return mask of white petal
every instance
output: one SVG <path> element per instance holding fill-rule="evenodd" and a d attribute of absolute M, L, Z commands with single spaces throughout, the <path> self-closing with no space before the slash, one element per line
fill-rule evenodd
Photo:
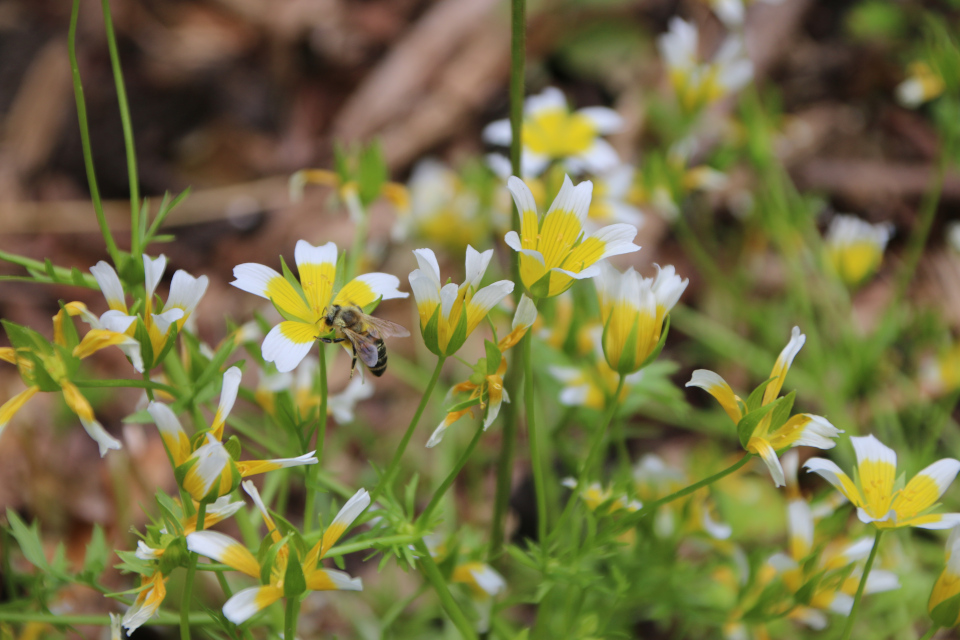
<path fill-rule="evenodd" d="M 226 420 L 232 409 L 235 403 L 242 377 L 242 373 L 238 367 L 233 366 L 226 371 L 223 376 L 222 388 L 217 411 L 216 416 L 221 422 Z"/>
<path fill-rule="evenodd" d="M 577 110 L 577 114 L 587 117 L 594 125 L 599 135 L 605 135 L 620 132 L 624 125 L 624 120 L 615 110 L 604 107 L 588 107 Z"/>
<path fill-rule="evenodd" d="M 486 154 L 485 158 L 487 165 L 500 179 L 506 180 L 512 175 L 512 165 L 510 160 L 504 155 L 495 153 Z M 505 144 L 509 145 L 509 141 Z"/>
<path fill-rule="evenodd" d="M 464 284 L 469 285 L 476 289 L 479 287 L 484 275 L 493 256 L 493 250 L 489 249 L 481 253 L 468 244 L 466 249 L 465 270 L 465 277 Z"/>
<path fill-rule="evenodd" d="M 512 330 L 522 327 L 528 328 L 533 325 L 537 317 L 537 310 L 532 300 L 523 293 L 521 299 L 517 307 L 512 323 Z"/>
<path fill-rule="evenodd" d="M 81 424 L 89 436 L 98 444 L 100 456 L 104 457 L 109 450 L 118 450 L 122 448 L 120 441 L 110 435 L 96 419 L 88 420 L 81 417 Z"/>
<path fill-rule="evenodd" d="M 530 96 L 526 99 L 524 107 L 524 114 L 527 116 L 533 116 L 542 111 L 560 109 L 564 111 L 568 111 L 568 106 L 567 101 L 563 93 L 558 89 L 554 87 L 547 87 L 539 94 Z"/>
<path fill-rule="evenodd" d="M 921 475 L 926 477 L 933 481 L 936 485 L 938 490 L 938 499 L 946 490 L 955 479 L 960 469 L 960 461 L 950 458 L 946 458 L 938 461 L 921 470 L 917 475 Z"/>
<path fill-rule="evenodd" d="M 551 212 L 558 210 L 571 212 L 582 222 L 585 218 L 589 209 L 594 184 L 588 180 L 574 186 L 569 176 L 565 176 L 563 184 L 546 215 L 549 216 Z"/>
<path fill-rule="evenodd" d="M 799 559 L 806 556 L 812 550 L 814 531 L 814 521 L 808 503 L 803 498 L 791 500 L 788 504 L 788 520 L 791 545 L 791 549 L 796 549 L 800 555 Z"/>
<path fill-rule="evenodd" d="M 319 265 L 328 264 L 335 267 L 337 262 L 337 245 L 332 241 L 320 246 L 314 246 L 305 240 L 300 239 L 295 246 L 295 261 L 299 271 L 301 271 L 304 265 Z"/>
<path fill-rule="evenodd" d="M 321 569 L 336 587 L 340 591 L 363 591 L 362 579 L 358 577 L 352 577 L 348 574 L 344 572 L 332 569 Z"/>
<path fill-rule="evenodd" d="M 481 317 L 486 315 L 490 310 L 506 297 L 511 294 L 515 286 L 513 282 L 508 280 L 502 280 L 489 285 L 479 290 L 472 298 L 468 305 L 482 313 Z"/>
<path fill-rule="evenodd" d="M 550 163 L 550 157 L 546 155 L 532 152 L 525 148 L 521 154 L 521 174 L 526 177 L 535 177 L 540 175 L 547 167 Z"/>
<path fill-rule="evenodd" d="M 144 541 L 140 540 L 137 544 L 137 550 L 134 555 L 139 559 L 149 561 L 159 559 L 163 553 L 163 549 L 154 549 L 147 545 Z"/>
<path fill-rule="evenodd" d="M 355 280 L 365 283 L 373 292 L 376 297 L 385 300 L 404 298 L 409 297 L 409 293 L 399 291 L 400 281 L 395 275 L 377 272 L 358 275 Z"/>
<path fill-rule="evenodd" d="M 440 300 L 440 292 L 439 283 L 432 277 L 424 274 L 422 270 L 418 269 L 410 273 L 409 278 L 409 282 L 418 306 L 430 306 L 439 304 Z"/>
<path fill-rule="evenodd" d="M 443 420 L 430 436 L 425 446 L 427 448 L 432 448 L 438 445 L 442 440 L 445 434 L 445 431 L 451 426 L 446 424 L 446 420 Z"/>
<path fill-rule="evenodd" d="M 620 164 L 621 160 L 615 149 L 605 140 L 598 137 L 588 149 L 571 159 L 582 163 L 585 168 L 592 173 L 597 174 L 601 174 L 611 170 Z"/>
<path fill-rule="evenodd" d="M 482 134 L 483 141 L 487 143 L 499 146 L 509 146 L 512 139 L 512 133 L 509 119 L 504 119 L 492 122 L 485 127 Z"/>
<path fill-rule="evenodd" d="M 262 590 L 271 589 L 275 589 L 272 587 L 250 587 L 237 593 L 226 602 L 223 607 L 223 615 L 229 620 L 235 624 L 241 624 L 270 604 L 278 600 L 280 596 L 266 600 L 262 598 L 257 598 Z"/>
<path fill-rule="evenodd" d="M 233 272 L 235 280 L 229 284 L 242 290 L 259 296 L 268 299 L 267 291 L 269 282 L 273 279 L 279 277 L 283 277 L 278 272 L 266 266 L 254 263 L 244 263 L 234 267 Z"/>
<path fill-rule="evenodd" d="M 601 260 L 610 257 L 638 251 L 641 247 L 633 243 L 638 231 L 636 227 L 629 224 L 620 223 L 603 227 L 590 236 L 601 240 L 605 245 Z"/>
<path fill-rule="evenodd" d="M 350 526 L 359 515 L 370 505 L 371 499 L 369 494 L 365 489 L 361 488 L 347 501 L 337 514 L 331 523 L 328 528 L 340 525 L 346 528 Z"/>
<path fill-rule="evenodd" d="M 537 206 L 533 194 L 523 180 L 515 176 L 511 176 L 507 181 L 507 187 L 511 194 L 518 210 L 522 218 L 523 213 L 528 211 L 537 212 Z"/>
<path fill-rule="evenodd" d="M 209 280 L 206 275 L 195 278 L 183 270 L 177 270 L 172 279 L 168 298 L 163 308 L 164 313 L 173 308 L 179 308 L 183 310 L 185 315 L 193 314 L 208 286 Z"/>
<path fill-rule="evenodd" d="M 864 589 L 865 594 L 884 592 L 899 589 L 900 585 L 898 576 L 894 573 L 890 571 L 880 569 L 872 570 L 867 578 L 867 582 Z"/>
<path fill-rule="evenodd" d="M 448 319 L 454 303 L 459 295 L 459 287 L 453 283 L 448 283 L 442 287 L 440 291 L 441 313 L 441 319 L 446 320 Z"/>
<path fill-rule="evenodd" d="M 896 467 L 897 461 L 896 453 L 891 449 L 883 444 L 871 434 L 871 435 L 863 437 L 851 437 L 850 440 L 856 453 L 858 466 L 867 461 L 888 463 Z"/>
<path fill-rule="evenodd" d="M 307 354 L 313 346 L 314 342 L 298 343 L 294 342 L 282 334 L 279 323 L 268 333 L 262 345 L 262 356 L 268 362 L 273 362 L 281 373 L 294 370 L 300 362 Z"/>
<path fill-rule="evenodd" d="M 100 326 L 94 328 L 100 328 L 118 333 L 125 333 L 136 320 L 137 316 L 131 316 L 117 310 L 110 310 L 106 312 L 96 321 Z"/>
<path fill-rule="evenodd" d="M 828 449 L 833 448 L 836 444 L 834 439 L 843 432 L 835 427 L 827 420 L 821 416 L 810 414 L 802 414 L 811 420 L 805 425 L 801 434 L 793 444 L 792 446 L 809 446 L 824 449 Z"/>
<path fill-rule="evenodd" d="M 97 282 L 108 303 L 111 307 L 118 306 L 125 308 L 125 296 L 122 285 L 116 272 L 110 264 L 101 260 L 94 266 L 89 269 Z"/>
<path fill-rule="evenodd" d="M 419 267 L 420 273 L 434 281 L 438 290 L 441 286 L 439 265 L 435 253 L 430 249 L 425 248 L 413 250 L 413 251 Z"/>
<path fill-rule="evenodd" d="M 491 567 L 485 564 L 482 567 L 473 569 L 470 572 L 478 587 L 480 588 L 490 596 L 495 596 L 501 592 L 506 588 L 506 583 L 503 577 Z"/>
<path fill-rule="evenodd" d="M 161 335 L 166 336 L 170 326 L 184 317 L 184 310 L 179 308 L 172 308 L 160 314 L 150 314 L 155 326 Z"/>
<path fill-rule="evenodd" d="M 144 269 L 146 296 L 151 299 L 165 270 L 167 260 L 165 256 L 161 254 L 158 258 L 152 259 L 147 255 L 143 253 L 142 257 Z"/>

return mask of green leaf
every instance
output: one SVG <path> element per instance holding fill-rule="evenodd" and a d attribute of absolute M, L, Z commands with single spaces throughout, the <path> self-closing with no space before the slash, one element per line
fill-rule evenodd
<path fill-rule="evenodd" d="M 489 340 L 485 340 L 486 362 L 486 371 L 487 375 L 495 375 L 502 361 L 502 355 L 497 345 Z"/>
<path fill-rule="evenodd" d="M 795 389 L 781 399 L 781 401 L 771 415 L 771 419 L 770 428 L 771 432 L 779 428 L 789 419 L 794 403 L 796 395 Z"/>
<path fill-rule="evenodd" d="M 930 618 L 937 624 L 943 627 L 952 627 L 956 625 L 960 622 L 960 593 L 939 603 L 930 610 Z"/>
<path fill-rule="evenodd" d="M 175 502 L 165 493 L 158 490 L 155 496 L 156 501 L 158 505 L 167 531 L 173 535 L 180 536 L 184 535 L 184 529 L 182 523 L 183 512 L 182 507 Z"/>
<path fill-rule="evenodd" d="M 537 299 L 547 298 L 549 293 L 550 285 L 551 271 L 547 271 L 543 276 L 532 285 L 529 289 L 532 298 Z"/>
<path fill-rule="evenodd" d="M 33 362 L 33 367 L 32 371 L 33 381 L 43 392 L 55 392 L 61 390 L 60 384 L 54 380 L 52 376 L 48 373 L 43 361 L 35 351 L 25 353 L 21 351 L 18 355 L 19 358 L 25 358 Z"/>
<path fill-rule="evenodd" d="M 270 578 L 273 566 L 276 560 L 277 553 L 288 543 L 289 537 L 284 537 L 279 541 L 270 545 L 264 555 L 261 565 L 260 578 L 262 584 L 270 584 Z M 269 536 L 266 540 L 270 540 Z"/>
<path fill-rule="evenodd" d="M 375 141 L 360 151 L 358 162 L 358 173 L 357 178 L 359 186 L 358 193 L 361 203 L 366 207 L 378 198 L 384 184 L 388 177 L 388 171 L 379 142 Z"/>
<path fill-rule="evenodd" d="M 17 541 L 26 560 L 42 571 L 50 574 L 51 568 L 45 556 L 39 534 L 38 526 L 35 521 L 28 527 L 13 509 L 7 508 L 7 517 L 10 527 L 11 533 Z"/>
<path fill-rule="evenodd" d="M 111 548 L 107 546 L 103 530 L 99 525 L 94 525 L 90 540 L 87 545 L 83 568 L 83 572 L 89 580 L 95 580 L 102 573 L 106 566 Z"/>
<path fill-rule="evenodd" d="M 233 460 L 238 461 L 240 458 L 242 451 L 242 446 L 239 439 L 236 435 L 232 435 L 223 445 Z"/>
<path fill-rule="evenodd" d="M 432 353 L 438 356 L 445 355 L 440 351 L 439 340 L 439 333 L 438 329 L 441 309 L 441 305 L 437 305 L 434 312 L 431 316 L 425 327 L 422 328 L 422 336 L 427 347 Z"/>
<path fill-rule="evenodd" d="M 737 430 L 741 445 L 745 448 L 756 428 L 762 419 L 780 404 L 783 398 L 778 399 L 753 411 L 750 412 L 741 419 L 737 426 Z"/>
<path fill-rule="evenodd" d="M 27 327 L 22 326 L 4 319 L 0 321 L 13 347 L 19 349 L 39 350 L 48 352 L 52 350 L 52 346 L 50 342 L 39 333 Z"/>
<path fill-rule="evenodd" d="M 67 349 L 72 352 L 73 349 L 79 344 L 80 340 L 76 327 L 71 317 L 64 308 L 64 304 L 62 300 L 60 300 L 59 305 L 64 315 L 63 321 L 61 326 Z"/>
<path fill-rule="evenodd" d="M 755 410 L 761 406 L 763 395 L 768 385 L 778 378 L 775 376 L 763 381 L 759 386 L 755 388 L 748 398 L 746 404 L 746 413 L 748 413 Z"/>
<path fill-rule="evenodd" d="M 134 337 L 139 343 L 145 371 L 150 371 L 157 366 L 161 361 L 155 360 L 152 343 L 149 333 L 142 318 L 138 317 L 135 326 Z"/>
<path fill-rule="evenodd" d="M 465 307 L 460 315 L 458 322 L 451 336 L 446 349 L 446 355 L 452 355 L 463 345 L 467 337 L 467 313 Z"/>
<path fill-rule="evenodd" d="M 306 583 L 299 555 L 295 549 L 288 546 L 289 554 L 285 573 L 283 590 L 285 598 L 299 598 L 306 590 Z"/>

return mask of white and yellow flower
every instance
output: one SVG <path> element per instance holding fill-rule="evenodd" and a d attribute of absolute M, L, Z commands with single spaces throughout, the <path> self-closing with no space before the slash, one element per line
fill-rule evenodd
<path fill-rule="evenodd" d="M 960 388 L 960 342 L 953 342 L 941 350 L 938 354 L 926 356 L 921 363 L 920 372 L 920 378 L 924 391 L 930 395 L 937 396 Z"/>
<path fill-rule="evenodd" d="M 443 246 L 454 251 L 461 251 L 468 245 L 486 241 L 489 236 L 489 223 L 478 193 L 468 188 L 459 174 L 441 162 L 428 158 L 417 163 L 412 172 L 408 185 L 410 200 L 409 210 L 399 215 L 392 229 L 392 238 L 398 242 L 404 241 L 411 235 Z"/>
<path fill-rule="evenodd" d="M 786 482 L 783 469 L 776 452 L 789 447 L 808 446 L 824 449 L 833 448 L 836 444 L 833 439 L 841 432 L 823 417 L 811 414 L 796 414 L 775 428 L 772 424 L 772 412 L 767 412 L 744 442 L 745 449 L 760 456 L 768 468 L 776 486 L 784 486 Z M 686 386 L 702 388 L 715 398 L 734 423 L 738 426 L 747 413 L 747 405 L 733 391 L 729 385 L 720 375 L 708 370 L 695 370 Z M 805 342 L 805 335 L 800 333 L 799 327 L 794 327 L 788 344 L 779 355 L 771 372 L 770 379 L 763 393 L 760 409 L 777 400 L 790 366 Z"/>
<path fill-rule="evenodd" d="M 632 267 L 623 274 L 607 263 L 601 263 L 597 289 L 604 330 L 602 340 L 603 352 L 607 362 L 613 370 L 623 374 L 633 373 L 643 367 L 660 346 L 663 327 L 666 316 L 679 300 L 689 281 L 678 276 L 673 266 L 659 268 L 656 278 L 642 278 Z"/>
<path fill-rule="evenodd" d="M 528 97 L 525 103 L 522 130 L 522 151 L 521 162 L 523 175 L 536 176 L 542 173 L 552 161 L 564 161 L 570 171 L 578 173 L 584 170 L 594 173 L 603 173 L 611 169 L 619 163 L 619 158 L 612 146 L 601 137 L 622 130 L 623 120 L 616 111 L 603 107 L 588 107 L 572 113 L 563 94 L 559 89 L 550 87 L 537 95 Z M 483 133 L 484 141 L 495 145 L 507 146 L 511 144 L 512 133 L 509 120 L 504 119 L 488 124 Z"/>
<path fill-rule="evenodd" d="M 960 624 L 960 527 L 954 527 L 951 532 L 946 545 L 945 554 L 946 566 L 934 585 L 928 603 L 928 610 L 935 623 L 943 627 L 954 627 Z"/>
<path fill-rule="evenodd" d="M 618 384 L 618 374 L 614 371 L 602 360 L 598 360 L 580 367 L 551 365 L 548 370 L 551 375 L 562 384 L 559 399 L 561 405 L 570 407 L 579 406 L 601 411 L 607 407 L 608 400 L 616 391 Z M 641 381 L 643 372 L 638 371 L 626 377 L 624 387 L 617 401 L 622 402 L 629 395 L 631 387 Z"/>
<path fill-rule="evenodd" d="M 670 80 L 681 106 L 685 111 L 693 113 L 731 93 L 738 91 L 753 79 L 753 64 L 747 56 L 742 38 L 739 34 L 729 36 L 710 63 L 700 63 L 698 55 L 698 31 L 696 26 L 675 16 L 669 23 L 669 31 L 659 38 L 658 45 L 668 70 Z"/>
<path fill-rule="evenodd" d="M 143 575 L 141 584 L 143 588 L 139 593 L 134 603 L 123 616 L 122 625 L 128 633 L 132 633 L 152 617 L 157 614 L 166 596 L 165 578 L 159 570 L 149 577 Z"/>
<path fill-rule="evenodd" d="M 220 402 L 212 426 L 203 440 L 192 443 L 170 406 L 157 402 L 151 402 L 147 409 L 159 429 L 161 437 L 174 465 L 179 482 L 183 488 L 194 500 L 210 502 L 232 491 L 239 483 L 242 478 L 283 468 L 314 464 L 318 462 L 313 451 L 295 458 L 255 461 L 235 461 L 221 442 L 223 427 L 236 398 L 240 382 L 240 370 L 232 366 L 224 375 Z"/>
<path fill-rule="evenodd" d="M 338 252 L 336 244 L 332 242 L 316 247 L 301 239 L 295 247 L 295 258 L 299 274 L 299 288 L 295 286 L 272 268 L 254 263 L 246 263 L 236 266 L 232 272 L 236 279 L 231 284 L 240 289 L 270 300 L 285 319 L 268 333 L 262 345 L 262 354 L 265 360 L 274 363 L 280 372 L 292 371 L 300 363 L 320 337 L 329 332 L 321 325 L 326 309 L 331 305 L 355 305 L 364 309 L 380 300 L 404 298 L 410 294 L 398 291 L 399 281 L 395 276 L 384 273 L 371 273 L 358 276 L 345 285 L 333 296 Z"/>
<path fill-rule="evenodd" d="M 860 284 L 879 270 L 884 251 L 893 232 L 893 225 L 889 223 L 871 224 L 854 216 L 844 215 L 836 215 L 832 220 L 825 239 L 827 259 L 835 272 L 845 284 L 852 287 Z"/>
<path fill-rule="evenodd" d="M 643 505 L 641 501 L 633 499 L 626 495 L 615 495 L 611 488 L 605 488 L 598 482 L 593 482 L 579 492 L 580 497 L 591 511 L 595 511 L 603 505 L 608 505 L 607 512 L 612 513 L 623 510 L 631 513 L 639 511 Z M 560 483 L 565 487 L 575 491 L 579 488 L 576 478 L 566 477 Z"/>
<path fill-rule="evenodd" d="M 438 260 L 431 249 L 418 249 L 413 252 L 420 267 L 409 274 L 409 281 L 416 300 L 422 334 L 428 348 L 437 355 L 449 356 L 456 352 L 494 306 L 513 291 L 514 283 L 508 280 L 502 280 L 481 288 L 480 285 L 493 254 L 493 250 L 479 252 L 467 245 L 465 281 L 460 285 L 453 283 L 442 284 Z"/>
<path fill-rule="evenodd" d="M 587 217 L 584 222 L 588 231 L 593 231 L 605 224 L 614 223 L 626 223 L 638 228 L 644 224 L 644 214 L 627 200 L 633 187 L 635 170 L 632 166 L 625 164 L 619 164 L 603 174 L 594 177 L 594 187 Z"/>
<path fill-rule="evenodd" d="M 896 528 L 909 526 L 927 529 L 946 529 L 960 524 L 960 513 L 931 513 L 933 508 L 960 471 L 960 461 L 950 458 L 941 459 L 920 471 L 902 489 L 896 489 L 896 453 L 872 436 L 850 438 L 857 456 L 857 472 L 854 481 L 832 461 L 822 458 L 810 458 L 803 467 L 823 477 L 856 506 L 859 519 L 880 529 Z"/>
<path fill-rule="evenodd" d="M 520 254 L 520 274 L 524 285 L 534 298 L 553 297 L 569 289 L 575 280 L 593 278 L 601 273 L 598 263 L 609 257 L 637 251 L 641 248 L 632 242 L 638 231 L 633 225 L 622 223 L 606 226 L 589 235 L 584 235 L 583 222 L 589 211 L 593 184 L 586 180 L 575 187 L 567 176 L 556 198 L 542 219 L 538 215 L 533 195 L 525 183 L 515 176 L 508 179 L 508 187 L 520 212 L 521 226 L 519 234 L 513 229 L 505 235 L 505 243 Z"/>
<path fill-rule="evenodd" d="M 305 556 L 300 568 L 308 591 L 350 590 L 362 591 L 362 581 L 340 571 L 323 568 L 320 562 L 351 524 L 370 505 L 370 495 L 361 488 L 343 507 L 324 532 L 323 536 Z M 300 597 L 301 594 L 285 594 L 284 583 L 291 551 L 286 544 L 276 553 L 265 584 L 241 590 L 232 596 L 223 607 L 223 615 L 233 623 L 240 624 L 283 597 Z M 244 546 L 229 536 L 214 531 L 200 531 L 187 535 L 188 549 L 262 581 L 262 568 L 256 557 Z M 243 482 L 243 488 L 254 501 L 261 513 L 274 544 L 280 543 L 283 539 L 252 482 Z"/>
<path fill-rule="evenodd" d="M 908 108 L 915 108 L 938 97 L 944 92 L 945 86 L 944 82 L 940 75 L 932 69 L 928 63 L 921 61 L 917 61 L 909 64 L 907 78 L 896 87 L 896 98 L 899 103 Z"/>

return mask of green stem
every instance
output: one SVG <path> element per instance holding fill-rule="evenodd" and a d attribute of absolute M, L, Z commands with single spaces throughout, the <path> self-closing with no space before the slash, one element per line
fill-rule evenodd
<path fill-rule="evenodd" d="M 445 494 L 449 489 L 457 476 L 463 468 L 474 451 L 484 431 L 483 421 L 481 420 L 479 425 L 473 438 L 466 449 L 457 462 L 454 468 L 448 475 L 440 486 L 436 491 L 425 509 L 419 517 L 417 522 L 429 523 L 430 516 L 438 505 Z"/>
<path fill-rule="evenodd" d="M 90 379 L 86 380 L 74 380 L 72 381 L 75 386 L 83 388 L 139 388 L 149 390 L 165 391 L 176 398 L 179 394 L 178 390 L 171 386 L 149 380 L 119 379 L 113 380 L 97 380 Z"/>
<path fill-rule="evenodd" d="M 619 376 L 618 386 L 613 396 L 608 400 L 609 404 L 601 427 L 595 433 L 586 459 L 580 475 L 578 488 L 583 488 L 587 479 L 591 475 L 594 468 L 602 451 L 608 428 L 616 412 L 625 384 L 625 375 L 621 373 Z"/>
<path fill-rule="evenodd" d="M 531 460 L 535 487 L 538 523 L 538 540 L 545 543 L 548 527 L 548 510 L 545 478 L 540 445 L 535 420 L 535 408 L 534 385 L 532 362 L 532 332 L 528 332 L 523 339 L 524 381 L 524 399 Z"/>
<path fill-rule="evenodd" d="M 643 517 L 652 513 L 659 507 L 691 494 L 702 488 L 710 485 L 738 470 L 744 466 L 752 459 L 755 454 L 751 453 L 746 453 L 741 459 L 729 467 L 717 473 L 676 492 L 672 493 L 649 504 L 644 506 L 642 510 L 638 512 L 638 517 Z"/>
<path fill-rule="evenodd" d="M 180 615 L 180 630 L 181 640 L 190 640 L 191 634 L 191 624 L 189 611 L 192 603 L 193 593 L 193 583 L 198 560 L 198 555 L 192 552 L 185 580 Z M 206 501 L 201 501 L 198 509 L 196 531 L 202 531 L 204 527 L 204 523 L 207 505 Z"/>
<path fill-rule="evenodd" d="M 131 254 L 137 256 L 140 252 L 140 208 L 139 189 L 136 158 L 130 112 L 120 62 L 111 15 L 109 0 L 102 0 L 102 9 L 104 16 L 105 29 L 112 69 L 115 82 L 125 146 L 130 191 L 131 211 Z"/>
<path fill-rule="evenodd" d="M 83 273 L 79 271 L 57 266 L 52 266 L 53 275 L 54 279 L 49 282 L 68 283 L 93 289 L 99 289 L 99 285 L 90 273 Z M 47 263 L 0 250 L 0 260 L 21 266 L 27 269 L 47 274 Z M 23 280 L 37 282 L 36 278 L 28 277 Z M 75 273 L 80 277 L 74 280 Z"/>
<path fill-rule="evenodd" d="M 877 527 L 873 546 L 864 568 L 863 573 L 854 600 L 852 608 L 846 622 L 842 636 L 842 640 L 848 640 L 851 636 L 852 631 L 866 584 L 876 556 L 878 551 L 881 537 L 884 530 Z"/>
<path fill-rule="evenodd" d="M 284 630 L 284 638 L 287 639 L 295 640 L 300 606 L 300 601 L 298 597 L 290 597 L 286 599 Z"/>
<path fill-rule="evenodd" d="M 40 623 L 45 623 L 57 626 L 109 626 L 111 621 L 107 615 L 77 615 L 49 614 L 40 612 L 0 611 L 0 622 L 21 623 L 35 622 Z M 176 624 L 182 617 L 178 614 L 160 612 L 142 624 L 146 626 L 167 626 Z M 190 616 L 189 620 L 190 624 L 197 626 L 217 625 L 219 622 L 206 613 L 195 613 Z"/>
<path fill-rule="evenodd" d="M 119 269 L 122 265 L 121 255 L 113 238 L 107 223 L 97 183 L 93 162 L 84 94 L 76 54 L 76 36 L 79 8 L 79 0 L 74 0 L 68 34 L 68 53 L 70 62 L 85 167 L 92 200 L 97 220 L 109 254 L 114 263 Z"/>
<path fill-rule="evenodd" d="M 304 532 L 308 533 L 312 530 L 317 519 L 316 514 L 316 488 L 318 484 L 317 475 L 322 464 L 322 460 L 326 435 L 327 421 L 328 389 L 325 344 L 319 343 L 319 357 L 317 387 L 317 393 L 320 399 L 318 421 L 318 428 L 313 429 L 318 433 L 316 448 L 318 463 L 309 467 L 307 471 L 308 478 L 306 490 L 306 504 L 304 520 Z"/>
<path fill-rule="evenodd" d="M 940 625 L 934 625 L 924 634 L 920 640 L 931 640 L 939 629 L 940 629 Z"/>
<path fill-rule="evenodd" d="M 442 606 L 460 632 L 462 637 L 471 640 L 477 638 L 476 634 L 450 593 L 445 579 L 430 554 L 424 542 L 420 540 L 415 545 L 418 553 L 421 570 L 424 575 L 431 584 L 441 601 Z"/>
<path fill-rule="evenodd" d="M 497 481 L 493 517 L 492 517 L 489 555 L 489 559 L 493 559 L 500 555 L 505 537 L 506 518 L 512 486 L 513 464 L 516 447 L 516 438 L 520 397 L 519 390 L 522 380 L 522 369 L 514 363 L 507 371 L 504 386 L 513 402 L 502 405 L 502 440 L 497 472 Z"/>
<path fill-rule="evenodd" d="M 380 481 L 375 488 L 371 496 L 371 503 L 376 501 L 377 497 L 390 485 L 397 470 L 401 459 L 428 403 L 440 376 L 446 356 L 440 356 L 433 373 L 416 411 L 401 441 L 385 471 Z"/>

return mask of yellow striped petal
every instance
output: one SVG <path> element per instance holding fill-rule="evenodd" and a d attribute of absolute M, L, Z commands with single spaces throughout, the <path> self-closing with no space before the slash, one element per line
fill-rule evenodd
<path fill-rule="evenodd" d="M 948 458 L 940 460 L 928 466 L 911 479 L 907 485 L 897 494 L 891 506 L 896 513 L 897 521 L 907 520 L 922 512 L 935 504 L 956 477 L 960 467 L 960 461 Z"/>
<path fill-rule="evenodd" d="M 229 536 L 215 531 L 203 531 L 187 534 L 187 546 L 190 551 L 227 565 L 236 570 L 256 578 L 260 576 L 260 567 L 255 557 L 246 547 Z"/>
<path fill-rule="evenodd" d="M 262 354 L 265 360 L 275 364 L 278 371 L 282 373 L 291 371 L 296 368 L 310 350 L 320 335 L 318 325 L 292 321 L 285 321 L 273 327 L 264 340 L 262 347 Z"/>
<path fill-rule="evenodd" d="M 335 276 L 337 257 L 337 245 L 332 242 L 316 247 L 304 240 L 298 240 L 295 249 L 295 256 L 300 282 L 310 307 L 317 315 L 321 314 L 330 302 Z"/>
<path fill-rule="evenodd" d="M 250 587 L 235 594 L 224 604 L 223 613 L 226 618 L 235 624 L 241 624 L 260 611 L 279 600 L 283 595 L 283 589 L 275 586 Z"/>
<path fill-rule="evenodd" d="M 220 400 L 211 427 L 211 432 L 217 440 L 221 440 L 225 421 L 233 407 L 237 396 L 242 376 L 241 370 L 237 367 L 231 367 L 224 373 Z"/>
<path fill-rule="evenodd" d="M 347 501 L 324 532 L 323 537 L 308 553 L 304 561 L 303 566 L 312 570 L 323 557 L 336 543 L 353 522 L 370 504 L 371 500 L 369 494 L 365 489 L 361 488 Z"/>
<path fill-rule="evenodd" d="M 770 377 L 775 379 L 769 383 L 764 392 L 762 404 L 765 405 L 777 398 L 782 387 L 789 369 L 797 354 L 805 342 L 805 335 L 800 333 L 799 327 L 792 328 L 791 338 L 787 345 L 779 355 L 771 372 Z"/>
<path fill-rule="evenodd" d="M 385 300 L 401 298 L 407 298 L 409 294 L 398 290 L 400 282 L 398 278 L 390 274 L 375 272 L 358 276 L 345 285 L 338 293 L 333 304 L 345 305 L 350 304 L 365 307 L 380 299 Z"/>
<path fill-rule="evenodd" d="M 811 472 L 817 473 L 831 484 L 851 502 L 856 506 L 862 507 L 864 503 L 859 490 L 850 477 L 846 474 L 833 462 L 824 458 L 811 458 L 804 464 L 804 468 Z"/>
<path fill-rule="evenodd" d="M 318 460 L 314 455 L 316 451 L 312 451 L 299 457 L 291 458 L 257 461 L 247 461 L 237 462 L 236 466 L 242 477 L 247 477 L 283 468 L 306 465 L 317 464 Z"/>
<path fill-rule="evenodd" d="M 896 453 L 871 435 L 864 437 L 852 437 L 851 442 L 857 454 L 859 482 L 864 501 L 862 507 L 871 518 L 878 520 L 886 519 L 891 509 L 892 492 L 896 477 Z"/>
<path fill-rule="evenodd" d="M 0 360 L 16 365 L 17 363 L 16 350 L 11 347 L 0 347 Z"/>
<path fill-rule="evenodd" d="M 270 300 L 279 308 L 289 315 L 300 319 L 306 323 L 312 323 L 319 319 L 319 314 L 313 311 L 304 299 L 289 282 L 285 280 L 283 276 L 274 270 L 263 265 L 252 263 L 245 263 L 234 267 L 233 273 L 235 280 L 231 284 L 240 289 Z"/>
<path fill-rule="evenodd" d="M 282 538 L 259 493 L 252 481 L 247 480 L 241 483 L 242 488 L 253 500 L 261 514 L 272 538 L 275 543 L 280 541 Z"/>
<path fill-rule="evenodd" d="M 362 591 L 362 580 L 359 578 L 354 578 L 343 572 L 330 569 L 318 569 L 311 572 L 304 568 L 307 589 L 315 591 L 331 591 L 335 590 L 354 591 Z"/>
<path fill-rule="evenodd" d="M 727 382 L 719 375 L 712 371 L 706 370 L 694 370 L 691 379 L 685 386 L 702 388 L 715 398 L 735 424 L 743 418 L 739 400 Z"/>
<path fill-rule="evenodd" d="M 39 390 L 39 386 L 31 386 L 11 398 L 0 407 L 0 434 L 6 426 L 18 411 L 24 406 L 26 402 L 36 394 Z"/>
<path fill-rule="evenodd" d="M 191 451 L 190 441 L 176 416 L 168 405 L 157 402 L 150 402 L 147 409 L 159 429 L 161 437 L 174 462 L 175 467 L 181 465 L 189 458 Z"/>

